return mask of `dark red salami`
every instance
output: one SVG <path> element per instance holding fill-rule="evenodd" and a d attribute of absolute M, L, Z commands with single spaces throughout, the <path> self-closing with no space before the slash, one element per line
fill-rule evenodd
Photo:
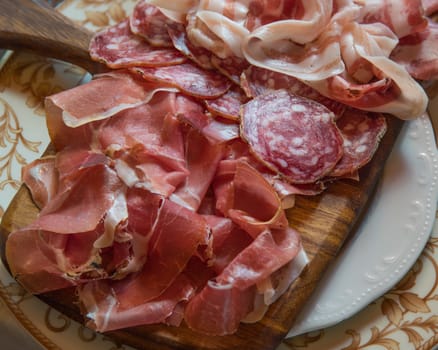
<path fill-rule="evenodd" d="M 236 86 L 230 89 L 223 95 L 216 99 L 206 101 L 206 107 L 212 114 L 236 121 L 240 119 L 239 115 L 241 106 L 249 100 L 244 93 L 242 89 Z"/>
<path fill-rule="evenodd" d="M 178 26 L 178 24 L 164 15 L 159 8 L 146 2 L 147 1 L 143 0 L 137 3 L 130 17 L 130 27 L 132 32 L 145 38 L 148 43 L 154 46 L 165 47 L 172 47 L 172 41 L 168 33 L 167 28 L 170 26 Z"/>
<path fill-rule="evenodd" d="M 91 59 L 105 63 L 109 68 L 123 68 L 135 66 L 144 66 L 151 67 L 175 65 L 184 62 L 186 59 L 180 52 L 173 48 L 157 48 L 152 46 L 141 37 L 132 33 L 129 26 L 129 20 L 125 20 L 116 25 L 109 27 L 98 33 L 92 38 L 89 48 Z"/>
<path fill-rule="evenodd" d="M 344 151 L 344 155 L 329 175 L 335 177 L 339 177 L 355 173 L 360 168 L 371 160 L 378 146 L 381 139 L 385 133 L 387 125 L 385 117 L 381 114 L 377 113 L 369 113 L 353 109 L 349 109 L 345 113 L 343 117 L 339 119 L 336 123 L 344 139 L 343 145 Z"/>
<path fill-rule="evenodd" d="M 343 142 L 342 137 L 334 121 L 334 114 L 324 106 L 316 102 L 293 94 L 286 90 L 281 89 L 257 97 L 249 102 L 242 108 L 241 119 L 241 136 L 248 142 L 254 155 L 274 171 L 279 173 L 291 183 L 313 183 L 330 173 L 342 156 L 343 152 L 342 146 Z"/>
<path fill-rule="evenodd" d="M 172 41 L 174 47 L 181 52 L 181 53 L 201 67 L 207 69 L 212 69 L 211 59 L 212 55 L 211 52 L 204 48 L 193 45 L 189 40 L 186 32 L 184 28 L 182 29 L 174 27 L 168 27 L 168 34 Z"/>
<path fill-rule="evenodd" d="M 322 104 L 332 111 L 337 118 L 342 115 L 346 107 L 344 104 L 333 100 L 322 95 L 316 90 L 297 79 L 291 76 L 261 68 L 255 66 L 251 66 L 242 73 L 241 78 L 241 85 L 245 92 L 250 97 L 255 97 L 270 91 L 280 89 L 287 89 L 293 93 L 300 96 L 305 97 L 318 102 Z"/>
<path fill-rule="evenodd" d="M 186 62 L 186 63 L 174 66 L 150 68 L 142 67 L 136 67 L 131 70 L 141 75 L 145 80 L 163 83 L 179 88 L 183 92 L 187 94 L 198 98 L 209 99 L 216 98 L 226 93 L 232 84 L 227 78 L 216 72 L 203 69 L 190 62 Z"/>

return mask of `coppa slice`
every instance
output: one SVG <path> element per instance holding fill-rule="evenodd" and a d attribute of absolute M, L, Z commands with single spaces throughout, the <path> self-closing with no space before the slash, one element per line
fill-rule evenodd
<path fill-rule="evenodd" d="M 249 144 L 254 155 L 274 171 L 279 173 L 289 181 L 293 183 L 312 183 L 330 173 L 343 154 L 343 139 L 334 121 L 334 114 L 324 106 L 316 102 L 293 94 L 283 89 L 259 96 L 244 105 L 241 111 L 241 135 Z"/>

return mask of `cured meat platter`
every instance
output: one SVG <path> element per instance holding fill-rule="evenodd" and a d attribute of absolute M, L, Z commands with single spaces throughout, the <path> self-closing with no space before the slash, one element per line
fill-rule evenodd
<path fill-rule="evenodd" d="M 308 12 L 324 22 L 315 21 L 320 41 L 311 30 L 296 42 L 307 41 L 302 57 L 322 49 L 327 61 L 308 66 L 285 58 L 284 53 L 299 47 L 280 40 L 280 48 L 271 45 L 267 32 L 282 37 L 283 30 L 274 23 L 262 24 L 271 9 L 265 7 L 260 18 L 250 5 L 243 35 L 234 35 L 238 21 L 226 8 L 214 14 L 206 12 L 202 2 L 194 8 L 168 6 L 164 0 L 152 5 L 146 0 L 138 2 L 130 16 L 92 36 L 89 48 L 91 58 L 107 67 L 89 83 L 46 98 L 47 124 L 53 147 L 46 151 L 46 157 L 23 168 L 23 178 L 28 187 L 21 188 L 2 218 L 2 260 L 23 286 L 66 315 L 123 343 L 139 348 L 223 349 L 232 348 L 259 349 L 275 348 L 290 329 L 300 310 L 343 245 L 359 225 L 403 123 L 400 119 L 415 118 L 424 112 L 428 98 L 413 77 L 422 75 L 402 59 L 404 41 L 394 62 L 389 56 L 401 36 L 422 31 L 429 25 L 418 5 L 416 22 L 400 28 L 382 20 L 393 32 L 366 22 L 374 10 L 363 5 L 335 7 L 328 3 Z M 359 41 L 365 37 L 377 45 L 344 53 L 352 60 L 324 53 L 348 51 L 341 39 Z M 214 30 L 216 16 L 226 16 L 222 25 L 231 31 L 234 41 Z M 351 24 L 351 37 L 343 36 L 348 30 L 335 34 L 340 25 L 350 27 L 350 17 L 358 21 Z M 86 243 L 83 254 L 75 254 L 76 244 Z M 82 55 L 86 60 L 88 45 L 81 45 Z M 281 16 L 300 16 L 285 9 Z M 36 254 L 27 256 L 23 244 Z M 389 39 L 382 46 L 379 34 Z M 20 40 L 5 43 L 13 48 Z M 298 254 L 296 265 L 288 264 Z M 84 42 L 90 39 L 90 33 L 85 33 Z M 91 100 L 90 109 L 82 104 Z M 300 261 L 306 253 L 307 264 Z"/>
<path fill-rule="evenodd" d="M 354 234 L 355 226 L 359 224 L 361 215 L 366 215 L 366 206 L 372 198 L 373 191 L 403 124 L 399 119 L 387 117 L 388 129 L 372 161 L 360 170 L 361 181 L 345 180 L 334 183 L 322 194 L 310 197 L 297 196 L 295 207 L 288 211 L 289 224 L 301 233 L 304 248 L 308 254 L 309 262 L 305 270 L 280 299 L 271 306 L 262 320 L 254 324 L 242 324 L 234 335 L 218 336 L 208 336 L 196 333 L 183 326 L 176 327 L 157 325 L 135 327 L 106 333 L 113 339 L 140 349 L 234 349 L 238 348 L 253 349 L 273 349 L 278 345 L 292 326 L 297 315 L 323 275 L 327 267 L 337 255 L 346 239 Z M 4 243 L 9 233 L 27 225 L 38 215 L 38 209 L 33 202 L 26 187 L 22 187 L 5 213 L 1 225 L 2 247 L 2 257 L 5 264 Z M 41 299 L 73 319 L 83 323 L 84 321 L 75 302 L 74 289 L 66 289 L 41 295 Z"/>

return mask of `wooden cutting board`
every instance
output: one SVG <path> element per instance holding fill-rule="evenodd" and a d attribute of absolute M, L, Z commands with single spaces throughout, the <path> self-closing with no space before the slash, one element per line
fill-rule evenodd
<path fill-rule="evenodd" d="M 402 126 L 402 121 L 388 116 L 388 129 L 372 161 L 360 171 L 360 181 L 344 180 L 331 184 L 323 194 L 311 197 L 297 196 L 296 206 L 288 211 L 288 216 L 291 226 L 301 233 L 304 247 L 310 260 L 306 269 L 281 298 L 271 306 L 263 319 L 255 324 L 241 324 L 237 333 L 227 336 L 207 336 L 195 333 L 183 325 L 179 327 L 174 327 L 159 325 L 137 327 L 105 333 L 118 342 L 130 345 L 139 349 L 158 349 L 162 350 L 173 349 L 273 349 L 279 344 L 292 326 L 297 315 L 315 288 L 329 264 L 337 255 L 346 239 L 354 234 L 356 225 L 360 224 L 360 215 L 366 215 L 366 208 L 372 197 L 373 191 Z M 38 208 L 34 205 L 27 189 L 22 186 L 5 213 L 1 225 L 1 248 L 2 258 L 6 265 L 4 250 L 6 240 L 9 233 L 30 223 L 38 213 Z M 72 318 L 82 323 L 84 321 L 77 308 L 73 289 L 67 289 L 38 296 L 45 302 Z"/>

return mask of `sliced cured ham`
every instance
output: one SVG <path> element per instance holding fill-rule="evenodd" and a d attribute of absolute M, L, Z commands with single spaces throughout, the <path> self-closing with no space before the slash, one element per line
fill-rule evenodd
<path fill-rule="evenodd" d="M 343 146 L 344 152 L 342 157 L 330 174 L 330 176 L 342 176 L 352 174 L 370 161 L 374 153 L 377 149 L 380 141 L 386 131 L 386 120 L 384 116 L 380 114 L 367 113 L 360 111 L 350 109 L 345 112 L 344 116 L 339 119 L 336 123 L 343 137 Z"/>
<path fill-rule="evenodd" d="M 342 156 L 342 138 L 334 122 L 334 115 L 327 108 L 316 102 L 294 95 L 283 89 L 272 93 L 262 95 L 248 102 L 243 108 L 241 130 L 242 136 L 249 144 L 256 157 L 260 159 L 270 168 L 279 173 L 293 183 L 313 183 L 329 173 Z"/>
<path fill-rule="evenodd" d="M 92 38 L 89 48 L 90 55 L 93 60 L 99 61 L 104 63 L 111 68 L 123 68 L 141 65 L 149 67 L 165 66 L 179 64 L 186 60 L 184 56 L 178 51 L 172 47 L 166 48 L 161 48 L 153 47 L 141 37 L 133 34 L 130 29 L 129 20 L 127 19 L 118 24 L 107 28 L 98 33 Z"/>
<path fill-rule="evenodd" d="M 33 199 L 36 205 L 41 209 L 55 196 L 58 186 L 57 171 L 55 167 L 55 156 L 47 156 L 32 162 L 22 168 L 22 180 L 30 190 Z"/>
<path fill-rule="evenodd" d="M 138 67 L 131 69 L 147 81 L 152 82 L 156 82 L 176 87 L 186 94 L 200 98 L 206 99 L 219 97 L 227 91 L 231 85 L 230 81 L 220 74 L 214 71 L 207 71 L 202 69 L 191 63 L 188 62 L 183 64 L 166 67 L 149 68 L 143 67 Z"/>

